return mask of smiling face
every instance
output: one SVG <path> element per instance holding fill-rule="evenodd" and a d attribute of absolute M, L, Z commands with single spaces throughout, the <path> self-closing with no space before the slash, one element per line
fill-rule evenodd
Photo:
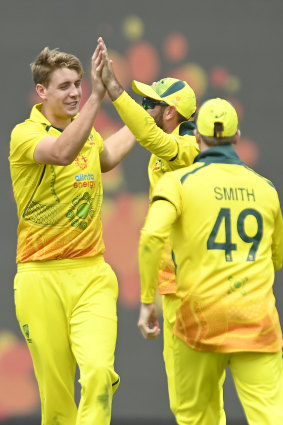
<path fill-rule="evenodd" d="M 79 111 L 79 107 L 82 95 L 81 82 L 81 75 L 76 70 L 63 67 L 55 70 L 51 73 L 49 84 L 46 86 L 37 83 L 36 88 L 37 92 L 41 98 L 43 103 L 42 112 L 51 123 L 52 125 L 63 129 Z"/>

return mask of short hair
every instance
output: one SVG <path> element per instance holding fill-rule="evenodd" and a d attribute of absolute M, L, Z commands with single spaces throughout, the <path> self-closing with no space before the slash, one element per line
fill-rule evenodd
<path fill-rule="evenodd" d="M 235 139 L 235 134 L 234 136 L 226 137 L 221 137 L 221 133 L 223 132 L 223 124 L 220 122 L 215 122 L 214 125 L 214 136 L 207 136 L 201 135 L 201 137 L 205 143 L 209 146 L 228 145 L 233 143 Z"/>
<path fill-rule="evenodd" d="M 59 51 L 57 48 L 51 50 L 46 46 L 39 54 L 35 60 L 35 61 L 30 64 L 31 69 L 34 83 L 37 84 L 41 84 L 47 87 L 50 81 L 51 75 L 55 70 L 62 68 L 66 68 L 74 70 L 82 77 L 83 75 L 83 68 L 81 63 L 79 59 L 74 55 Z"/>

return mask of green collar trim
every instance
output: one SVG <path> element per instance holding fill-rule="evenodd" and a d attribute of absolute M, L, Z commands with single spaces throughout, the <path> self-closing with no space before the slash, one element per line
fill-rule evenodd
<path fill-rule="evenodd" d="M 194 136 L 194 133 L 193 133 L 196 128 L 196 126 L 195 121 L 183 121 L 179 126 L 179 135 L 182 136 L 187 135 Z"/>
<path fill-rule="evenodd" d="M 221 146 L 217 146 L 209 149 L 201 153 L 195 158 L 194 163 L 198 162 L 202 162 L 208 165 L 208 164 L 215 163 L 220 163 L 233 164 L 246 165 L 241 160 L 235 150 L 233 146 L 229 145 L 225 145 Z"/>

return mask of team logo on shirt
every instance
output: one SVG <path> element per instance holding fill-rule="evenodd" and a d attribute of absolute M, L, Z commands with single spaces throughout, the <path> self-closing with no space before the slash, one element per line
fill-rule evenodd
<path fill-rule="evenodd" d="M 30 343 L 32 343 L 32 339 L 30 337 L 29 325 L 28 324 L 24 324 L 23 326 L 23 330 L 26 337 L 26 340 Z"/>
<path fill-rule="evenodd" d="M 245 287 L 246 284 L 249 279 L 247 278 L 249 277 L 244 277 L 239 279 L 235 279 L 233 276 L 229 276 L 228 279 L 229 285 L 229 289 L 226 294 L 230 294 L 236 291 L 241 293 L 241 295 L 245 296 L 247 293 Z"/>
<path fill-rule="evenodd" d="M 95 145 L 95 143 L 94 138 L 92 134 L 90 134 L 90 137 L 89 135 L 88 140 L 90 145 Z"/>
<path fill-rule="evenodd" d="M 76 165 L 83 170 L 83 169 L 87 168 L 88 161 L 86 157 L 80 153 L 75 160 Z"/>
<path fill-rule="evenodd" d="M 92 205 L 94 200 L 88 192 L 85 192 L 83 195 L 75 197 L 72 201 L 71 206 L 65 216 L 70 220 L 71 226 L 79 228 L 83 230 L 86 229 L 89 223 L 95 215 L 95 210 Z"/>
<path fill-rule="evenodd" d="M 90 189 L 94 188 L 95 184 L 95 181 L 94 174 L 88 173 L 85 174 L 83 173 L 79 174 L 78 173 L 75 177 L 74 188 L 85 188 L 89 187 Z"/>
<path fill-rule="evenodd" d="M 162 159 L 158 158 L 155 163 L 154 166 L 153 171 L 157 171 L 161 169 L 161 160 Z"/>

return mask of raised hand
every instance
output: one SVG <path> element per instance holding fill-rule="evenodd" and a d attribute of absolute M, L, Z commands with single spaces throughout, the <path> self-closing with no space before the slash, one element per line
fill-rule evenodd
<path fill-rule="evenodd" d="M 104 60 L 99 45 L 97 45 L 97 46 L 92 57 L 91 66 L 91 75 L 92 89 L 101 100 L 104 97 L 106 90 L 105 86 L 102 80 L 102 72 L 104 65 Z"/>
<path fill-rule="evenodd" d="M 114 73 L 112 65 L 112 61 L 109 58 L 108 52 L 105 44 L 101 36 L 98 39 L 98 43 L 99 51 L 101 55 L 103 62 L 102 77 L 103 83 L 104 83 L 106 87 L 114 80 L 116 80 L 116 77 Z"/>
<path fill-rule="evenodd" d="M 98 55 L 101 56 L 101 62 L 103 65 L 101 72 L 101 77 L 111 99 L 114 100 L 120 96 L 123 91 L 123 89 L 117 79 L 112 66 L 112 62 L 109 58 L 108 52 L 105 44 L 101 36 L 98 39 L 98 47 L 99 51 Z"/>

